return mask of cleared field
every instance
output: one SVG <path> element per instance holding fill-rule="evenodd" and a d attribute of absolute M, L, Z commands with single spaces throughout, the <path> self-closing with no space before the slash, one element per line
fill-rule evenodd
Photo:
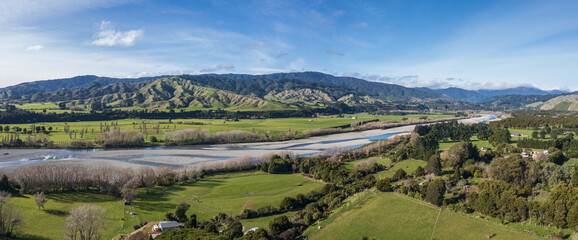
<path fill-rule="evenodd" d="M 390 193 L 377 192 L 372 194 L 324 227 L 321 223 L 321 229 L 311 235 L 311 239 L 360 239 L 364 237 L 380 239 L 431 239 L 439 210 L 416 200 Z M 481 219 L 445 210 L 441 212 L 435 232 L 433 234 L 433 239 L 485 239 L 488 234 L 493 235 L 492 239 L 540 239 L 536 236 L 516 231 L 504 226 Z"/>
<path fill-rule="evenodd" d="M 412 159 L 408 159 L 397 163 L 392 167 L 389 169 L 376 173 L 376 178 L 391 177 L 393 177 L 398 169 L 403 169 L 408 175 L 412 173 L 420 166 L 426 168 L 424 167 L 428 164 L 426 162 L 419 160 Z"/>
<path fill-rule="evenodd" d="M 62 122 L 27 124 L 0 124 L 4 128 L 8 126 L 13 134 L 15 127 L 30 130 L 36 127 L 43 127 L 51 133 L 46 135 L 41 133 L 35 134 L 39 137 L 45 137 L 55 142 L 63 142 L 85 140 L 94 141 L 95 137 L 108 129 L 118 129 L 125 131 L 143 132 L 145 142 L 149 142 L 151 136 L 155 136 L 158 139 L 163 139 L 164 133 L 179 130 L 194 128 L 206 129 L 213 133 L 232 130 L 254 131 L 262 134 L 266 131 L 270 132 L 272 136 L 279 136 L 282 132 L 293 131 L 298 131 L 298 134 L 302 134 L 306 130 L 310 130 L 351 124 L 355 122 L 377 119 L 381 121 L 391 120 L 400 121 L 404 118 L 413 119 L 418 119 L 425 116 L 431 119 L 450 117 L 450 115 L 422 115 L 418 114 L 414 115 L 394 116 L 376 116 L 365 114 L 358 114 L 354 115 L 346 115 L 342 117 L 332 116 L 325 116 L 314 118 L 291 118 L 269 119 L 241 119 L 237 121 L 227 121 L 220 119 L 173 119 L 169 121 L 168 119 L 155 120 L 141 119 L 127 119 L 111 121 Z M 4 137 L 10 134 L 5 131 L 0 131 L 0 137 Z M 20 139 L 25 139 L 32 135 L 24 134 L 20 134 Z M 68 128 L 68 135 L 63 129 Z"/>
<path fill-rule="evenodd" d="M 24 195 L 12 197 L 9 202 L 14 205 L 20 210 L 24 224 L 16 232 L 16 239 L 63 239 L 64 235 L 64 225 L 68 213 L 73 207 L 88 203 L 98 205 L 106 210 L 105 218 L 106 224 L 103 231 L 103 239 L 111 239 L 120 232 L 132 231 L 132 225 L 128 226 L 122 219 L 131 215 L 125 214 L 125 209 L 121 197 L 118 197 L 96 193 L 62 193 L 60 194 L 47 194 L 46 199 L 45 210 L 39 210 L 35 204 L 33 195 Z"/>
<path fill-rule="evenodd" d="M 196 214 L 199 220 L 208 219 L 222 212 L 231 215 L 237 215 L 242 211 L 243 207 L 255 209 L 267 206 L 278 206 L 284 197 L 297 195 L 299 193 L 306 193 L 323 186 L 323 184 L 309 180 L 299 175 L 293 174 L 283 174 L 273 175 L 260 172 L 249 172 L 251 173 L 221 175 L 204 179 L 189 186 L 158 187 L 148 194 L 139 194 L 134 204 L 135 209 L 142 221 L 149 221 L 163 219 L 166 212 L 173 212 L 177 204 L 185 202 L 191 205 L 187 215 Z"/>
<path fill-rule="evenodd" d="M 244 206 L 256 209 L 269 205 L 277 206 L 285 196 L 294 196 L 300 193 L 306 193 L 323 186 L 323 184 L 309 180 L 299 175 L 290 174 L 274 175 L 257 172 L 245 172 L 219 175 L 185 186 L 154 187 L 148 195 L 142 188 L 133 206 L 125 206 L 121 197 L 95 193 L 70 193 L 48 194 L 45 210 L 39 210 L 35 204 L 33 195 L 24 195 L 12 197 L 9 202 L 15 205 L 21 212 L 23 221 L 25 225 L 17 231 L 17 239 L 62 239 L 64 225 L 68 213 L 73 207 L 87 203 L 98 205 L 106 209 L 106 224 L 103 233 L 103 239 L 110 239 L 133 231 L 133 225 L 143 222 L 159 221 L 164 219 L 167 212 L 173 212 L 177 204 L 184 202 L 192 205 L 186 215 L 197 214 L 199 220 L 211 218 L 221 212 L 231 215 L 238 215 Z M 268 224 L 275 216 L 242 221 L 250 228 L 255 226 L 267 228 Z M 132 210 L 136 215 L 129 214 Z"/>

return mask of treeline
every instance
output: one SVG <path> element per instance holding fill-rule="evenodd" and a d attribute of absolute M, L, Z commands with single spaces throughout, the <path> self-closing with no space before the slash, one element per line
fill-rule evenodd
<path fill-rule="evenodd" d="M 515 113 L 513 118 L 507 118 L 500 121 L 492 122 L 491 121 L 490 125 L 495 125 L 500 127 L 513 128 L 540 128 L 548 126 L 552 128 L 557 128 L 574 129 L 578 128 L 578 117 L 570 115 L 549 116 L 528 114 L 529 113 L 522 112 L 520 113 Z"/>

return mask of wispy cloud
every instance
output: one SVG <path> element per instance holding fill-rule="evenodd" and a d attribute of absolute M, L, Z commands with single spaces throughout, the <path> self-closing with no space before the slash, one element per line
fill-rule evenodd
<path fill-rule="evenodd" d="M 266 46 L 264 42 L 258 41 L 260 42 L 254 42 L 245 44 L 245 47 L 249 49 L 255 49 L 262 48 Z"/>
<path fill-rule="evenodd" d="M 100 27 L 100 32 L 97 34 L 98 38 L 91 43 L 92 45 L 97 46 L 105 46 L 109 47 L 116 46 L 128 47 L 134 45 L 135 41 L 142 38 L 144 34 L 144 29 L 131 30 L 123 32 L 121 31 L 116 31 L 112 25 L 110 21 L 102 21 Z"/>
<path fill-rule="evenodd" d="M 26 48 L 26 51 L 38 51 L 44 49 L 44 46 L 42 45 L 32 45 L 34 46 L 30 46 Z"/>
<path fill-rule="evenodd" d="M 365 22 L 360 22 L 362 23 L 357 23 L 350 26 L 355 29 L 361 29 L 366 28 L 370 25 L 369 24 Z"/>
<path fill-rule="evenodd" d="M 327 53 L 332 55 L 343 56 L 344 56 L 344 53 L 341 52 L 337 50 L 333 49 L 329 49 L 328 51 L 327 49 Z"/>
<path fill-rule="evenodd" d="M 222 70 L 230 70 L 234 69 L 234 65 L 230 63 L 222 63 L 217 65 L 213 68 L 207 68 L 200 70 L 200 72 L 205 73 L 212 72 L 216 72 Z"/>

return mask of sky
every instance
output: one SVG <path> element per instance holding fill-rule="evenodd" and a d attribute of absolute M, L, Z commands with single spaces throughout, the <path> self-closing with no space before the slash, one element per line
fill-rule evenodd
<path fill-rule="evenodd" d="M 278 72 L 317 71 L 339 76 L 348 76 L 411 87 L 483 89 L 494 89 L 521 86 L 578 91 L 578 1 L 571 0 L 541 1 L 526 0 L 416 1 L 410 0 L 380 1 L 337 0 L 285 1 L 263 0 L 214 1 L 204 0 L 1 0 L 0 5 L 0 87 L 36 80 L 67 78 L 79 75 L 93 75 L 113 77 L 134 77 L 181 74 L 228 73 L 263 74 Z"/>

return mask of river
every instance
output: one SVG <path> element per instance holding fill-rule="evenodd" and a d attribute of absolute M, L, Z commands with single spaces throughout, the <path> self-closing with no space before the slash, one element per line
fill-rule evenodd
<path fill-rule="evenodd" d="M 279 142 L 270 142 L 227 144 L 154 147 L 122 149 L 59 150 L 53 149 L 0 149 L 0 168 L 8 169 L 35 163 L 53 161 L 64 161 L 88 163 L 99 163 L 125 167 L 154 166 L 163 165 L 177 167 L 192 166 L 198 163 L 220 161 L 234 158 L 249 157 L 258 157 L 273 153 L 290 152 L 296 155 L 305 156 L 323 152 L 325 149 L 339 147 L 356 148 L 375 141 L 386 139 L 398 134 L 406 134 L 412 131 L 415 125 L 385 129 L 378 129 L 356 132 L 352 132 Z M 486 122 L 497 119 L 495 115 L 486 114 L 479 117 L 461 120 L 459 121 L 466 123 Z"/>

